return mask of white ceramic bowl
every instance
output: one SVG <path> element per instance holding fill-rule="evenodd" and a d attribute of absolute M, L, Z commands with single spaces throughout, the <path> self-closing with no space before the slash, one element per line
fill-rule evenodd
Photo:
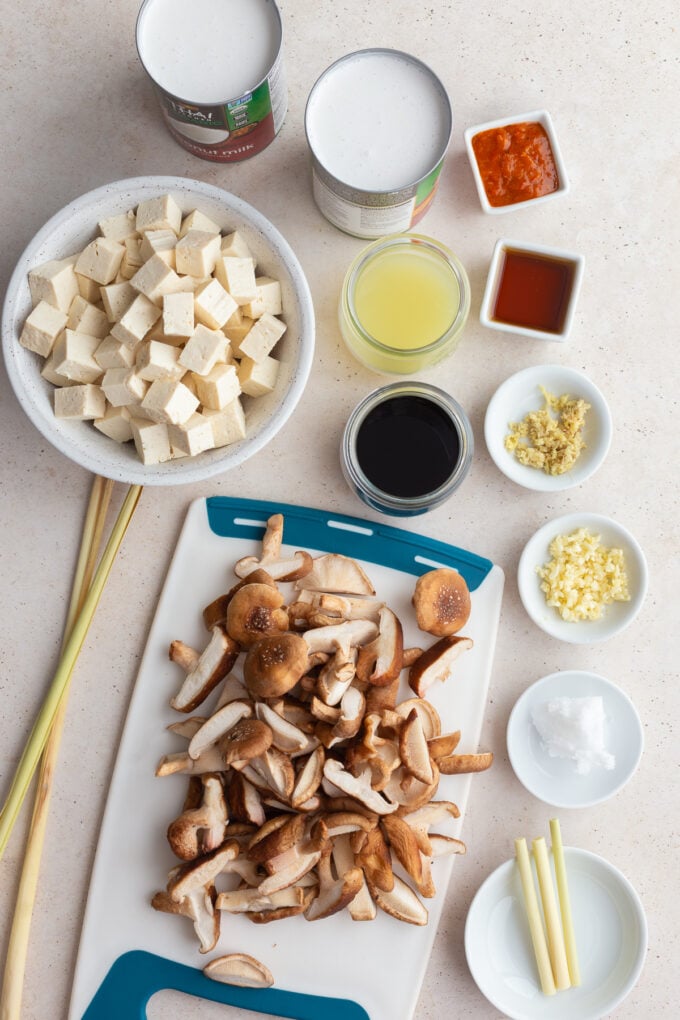
<path fill-rule="evenodd" d="M 11 384 L 26 414 L 47 440 L 68 457 L 93 472 L 119 481 L 148 485 L 165 485 L 194 482 L 222 473 L 244 462 L 265 446 L 285 423 L 301 397 L 311 368 L 314 346 L 314 314 L 310 291 L 299 262 L 284 238 L 268 220 L 244 201 L 215 186 L 186 178 L 151 176 L 113 182 L 77 198 L 49 220 L 35 236 L 19 260 L 8 287 L 3 311 L 2 334 L 5 361 Z M 247 422 L 247 437 L 242 441 L 189 458 L 183 458 L 156 465 L 142 465 L 132 443 L 120 444 L 103 435 L 88 422 L 55 419 L 52 408 L 53 387 L 40 376 L 42 358 L 20 346 L 18 340 L 24 320 L 31 308 L 28 280 L 29 270 L 51 259 L 62 258 L 81 250 L 95 235 L 99 220 L 135 207 L 140 201 L 170 193 L 186 213 L 197 207 L 219 225 L 223 231 L 240 230 L 246 238 L 261 273 L 280 280 L 287 329 L 275 352 L 280 361 L 279 377 L 273 393 L 254 399 L 244 399 Z"/>
<path fill-rule="evenodd" d="M 467 128 L 464 133 L 465 144 L 481 205 L 484 211 L 491 214 L 499 214 L 530 206 L 532 207 L 569 192 L 570 184 L 551 117 L 547 110 L 542 109 L 534 111 L 490 121 Z M 484 131 L 521 123 L 539 123 L 544 129 L 549 140 L 558 174 L 559 187 L 554 191 L 542 196 L 501 206 L 493 206 L 489 202 L 472 144 L 473 137 Z"/>
<path fill-rule="evenodd" d="M 610 411 L 603 395 L 587 376 L 571 368 L 557 365 L 539 365 L 527 368 L 508 378 L 497 390 L 488 405 L 485 417 L 484 431 L 487 448 L 491 457 L 500 471 L 517 484 L 532 490 L 548 492 L 561 491 L 581 484 L 593 475 L 605 459 L 611 443 L 612 427 Z M 550 475 L 542 470 L 523 465 L 503 446 L 511 423 L 521 422 L 527 414 L 545 406 L 540 386 L 556 397 L 567 393 L 574 398 L 582 398 L 591 406 L 586 415 L 582 434 L 585 446 L 573 467 L 562 475 Z"/>
<path fill-rule="evenodd" d="M 578 298 L 581 288 L 585 263 L 584 255 L 551 246 L 501 238 L 496 242 L 490 265 L 480 311 L 480 321 L 485 327 L 503 332 L 521 335 L 536 339 L 558 342 L 563 342 L 567 340 L 572 327 Z M 494 317 L 494 313 L 505 260 L 505 252 L 518 253 L 529 257 L 536 256 L 543 259 L 566 263 L 571 267 L 571 287 L 566 305 L 562 310 L 561 324 L 559 330 L 545 330 L 515 322 L 510 322 Z"/>
<path fill-rule="evenodd" d="M 640 609 L 647 589 L 648 573 L 645 557 L 638 543 L 626 529 L 611 518 L 598 514 L 577 512 L 557 518 L 541 527 L 528 542 L 521 555 L 518 568 L 518 584 L 520 597 L 527 612 L 536 625 L 552 636 L 569 643 L 586 644 L 606 640 L 619 633 L 632 622 Z M 630 600 L 613 602 L 605 606 L 600 619 L 572 622 L 564 620 L 556 609 L 547 605 L 545 594 L 541 590 L 538 569 L 550 560 L 549 545 L 556 536 L 569 534 L 582 527 L 599 536 L 605 548 L 622 548 L 630 595 Z"/>
<path fill-rule="evenodd" d="M 518 699 L 510 715 L 507 728 L 507 745 L 510 761 L 518 779 L 528 791 L 544 803 L 560 808 L 581 808 L 590 807 L 609 799 L 625 785 L 637 769 L 643 750 L 644 742 L 643 729 L 635 707 L 629 697 L 612 682 L 596 674 L 584 671 L 561 671 L 542 678 L 529 687 Z M 549 756 L 532 721 L 532 712 L 536 706 L 560 697 L 572 698 L 601 697 L 605 717 L 604 732 L 604 748 L 616 759 L 611 770 L 594 764 L 589 772 L 582 774 L 576 771 L 575 762 L 567 758 Z"/>

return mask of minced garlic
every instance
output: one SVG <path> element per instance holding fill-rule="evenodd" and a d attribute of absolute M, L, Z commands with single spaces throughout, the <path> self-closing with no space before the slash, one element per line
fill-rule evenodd
<path fill-rule="evenodd" d="M 543 408 L 528 413 L 522 422 L 509 424 L 510 432 L 505 439 L 505 448 L 512 453 L 521 464 L 541 470 L 550 475 L 561 475 L 571 469 L 585 446 L 581 433 L 583 428 L 586 413 L 591 407 L 585 400 L 565 394 L 557 397 L 540 387 L 545 403 Z"/>
<path fill-rule="evenodd" d="M 547 604 L 557 609 L 563 619 L 570 622 L 600 619 L 604 606 L 614 601 L 630 601 L 623 551 L 618 548 L 605 548 L 600 541 L 600 536 L 592 533 L 586 528 L 581 528 L 567 535 L 557 535 L 549 545 L 551 560 L 537 569 Z"/>

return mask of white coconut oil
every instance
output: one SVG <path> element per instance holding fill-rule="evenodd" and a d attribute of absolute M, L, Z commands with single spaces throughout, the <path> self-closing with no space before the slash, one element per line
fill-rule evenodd
<path fill-rule="evenodd" d="M 603 700 L 600 696 L 575 698 L 559 697 L 538 704 L 532 709 L 531 718 L 541 740 L 542 746 L 549 756 L 568 759 L 573 762 L 577 773 L 585 775 L 595 766 L 611 770 L 615 765 L 615 756 L 605 749 L 605 714 Z"/>

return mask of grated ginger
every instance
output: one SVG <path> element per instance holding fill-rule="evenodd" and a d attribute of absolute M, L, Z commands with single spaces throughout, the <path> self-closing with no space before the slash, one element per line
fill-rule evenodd
<path fill-rule="evenodd" d="M 551 560 L 537 569 L 548 606 L 556 608 L 563 619 L 570 622 L 601 619 L 604 606 L 615 601 L 629 601 L 630 597 L 623 553 L 620 548 L 607 548 L 601 544 L 599 535 L 592 534 L 587 528 L 581 528 L 567 535 L 557 535 L 549 545 Z"/>
<path fill-rule="evenodd" d="M 543 408 L 528 413 L 520 423 L 509 423 L 510 432 L 505 439 L 504 446 L 521 464 L 541 470 L 550 475 L 561 475 L 572 468 L 585 446 L 581 433 L 584 425 L 586 413 L 591 407 L 583 398 L 572 398 L 568 393 L 556 397 L 540 386 L 545 402 Z"/>

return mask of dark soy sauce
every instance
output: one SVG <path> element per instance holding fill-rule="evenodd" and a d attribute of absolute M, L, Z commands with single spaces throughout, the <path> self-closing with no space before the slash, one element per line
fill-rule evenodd
<path fill-rule="evenodd" d="M 391 397 L 371 409 L 359 427 L 356 442 L 356 455 L 359 466 L 372 485 L 383 492 L 401 498 L 420 497 L 435 491 L 451 477 L 459 461 L 461 445 L 458 429 L 448 414 L 437 404 L 421 396 L 407 395 Z"/>

